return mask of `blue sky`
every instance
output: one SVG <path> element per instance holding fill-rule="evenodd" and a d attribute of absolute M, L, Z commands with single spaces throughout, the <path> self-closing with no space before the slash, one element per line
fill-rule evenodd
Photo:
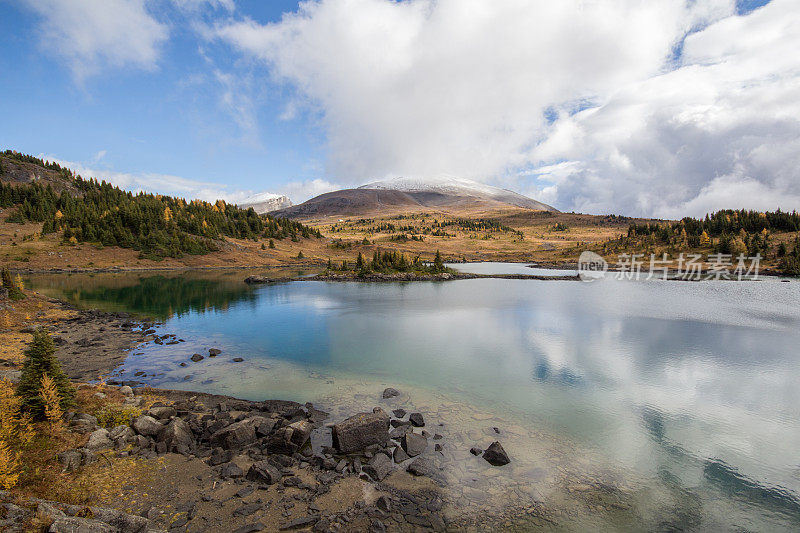
<path fill-rule="evenodd" d="M 222 100 L 224 88 L 214 77 L 215 69 L 226 74 L 237 59 L 229 49 L 200 42 L 182 11 L 166 4 L 154 8 L 160 19 L 176 21 L 155 69 L 109 68 L 78 82 L 67 62 L 44 50 L 40 42 L 41 17 L 26 7 L 0 1 L 0 69 L 9 75 L 0 76 L 0 113 L 3 124 L 0 128 L 0 147 L 82 163 L 88 167 L 123 172 L 168 174 L 206 182 L 229 184 L 232 189 L 262 190 L 286 182 L 319 177 L 319 166 L 324 157 L 324 138 L 312 120 L 301 116 L 289 121 L 279 119 L 286 99 L 285 88 L 271 84 L 267 75 L 258 77 L 259 88 L 253 91 L 254 128 L 240 125 Z M 238 4 L 236 8 L 261 23 L 278 20 L 283 12 L 296 9 L 296 2 L 252 1 Z"/>
<path fill-rule="evenodd" d="M 57 160 L 85 174 L 107 179 L 123 187 L 211 199 L 221 197 L 237 202 L 261 190 L 287 194 L 295 203 L 326 191 L 394 176 L 425 177 L 455 176 L 509 188 L 566 210 L 666 217 L 697 215 L 719 208 L 800 209 L 800 42 L 797 0 L 613 0 L 552 2 L 463 0 L 312 0 L 308 2 L 201 0 L 0 0 L 0 146 Z"/>

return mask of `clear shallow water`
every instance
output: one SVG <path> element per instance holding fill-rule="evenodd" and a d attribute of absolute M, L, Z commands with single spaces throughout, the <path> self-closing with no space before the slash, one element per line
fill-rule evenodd
<path fill-rule="evenodd" d="M 223 393 L 256 399 L 269 397 L 313 401 L 338 417 L 379 404 L 379 391 L 389 384 L 410 393 L 402 405 L 421 409 L 443 426 L 452 462 L 447 470 L 453 489 L 452 507 L 467 508 L 483 493 L 502 501 L 524 496 L 565 511 L 558 521 L 578 530 L 583 527 L 790 530 L 800 528 L 800 329 L 800 283 L 758 282 L 592 282 L 481 279 L 436 283 L 336 283 L 306 282 L 256 287 L 241 284 L 245 272 L 174 275 L 31 276 L 33 286 L 82 304 L 149 313 L 164 320 L 163 332 L 175 333 L 188 342 L 172 346 L 148 345 L 129 358 L 119 372 L 127 379 L 142 370 L 153 385 Z M 472 444 L 486 445 L 498 437 L 514 459 L 510 470 L 492 469 L 466 452 Z M 613 485 L 623 507 L 596 506 L 596 494 L 570 488 L 588 484 Z M 223 355 L 181 368 L 191 354 L 222 347 Z M 233 356 L 245 357 L 244 363 L 231 363 Z"/>

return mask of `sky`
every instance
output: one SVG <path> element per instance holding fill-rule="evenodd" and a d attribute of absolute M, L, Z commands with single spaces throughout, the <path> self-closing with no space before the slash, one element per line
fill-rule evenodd
<path fill-rule="evenodd" d="M 0 148 L 38 155 L 129 189 L 238 202 L 259 191 L 287 194 L 296 204 L 320 193 L 391 177 L 461 177 L 515 190 L 566 211 L 671 218 L 701 215 L 720 208 L 800 210 L 800 4 L 795 0 L 561 0 L 553 2 L 522 0 L 318 0 L 299 3 L 283 0 L 0 0 Z"/>

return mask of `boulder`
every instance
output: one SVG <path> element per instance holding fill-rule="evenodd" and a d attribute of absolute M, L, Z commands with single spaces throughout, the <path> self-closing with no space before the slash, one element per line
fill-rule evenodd
<path fill-rule="evenodd" d="M 383 453 L 377 453 L 369 462 L 368 464 L 363 466 L 363 471 L 367 473 L 374 481 L 382 481 L 393 469 L 393 462 L 388 456 Z"/>
<path fill-rule="evenodd" d="M 58 454 L 58 458 L 63 467 L 62 472 L 67 473 L 73 472 L 78 470 L 82 463 L 82 455 L 80 451 L 74 449 L 62 452 Z"/>
<path fill-rule="evenodd" d="M 147 411 L 147 415 L 148 415 L 158 420 L 167 420 L 177 415 L 176 409 L 170 406 L 157 406 L 153 407 Z"/>
<path fill-rule="evenodd" d="M 382 394 L 383 399 L 388 399 L 394 397 L 400 396 L 400 392 L 396 389 L 389 387 L 384 390 Z"/>
<path fill-rule="evenodd" d="M 113 447 L 114 444 L 109 437 L 109 433 L 106 429 L 102 428 L 95 431 L 90 434 L 88 443 L 86 444 L 86 448 L 93 450 L 98 450 Z"/>
<path fill-rule="evenodd" d="M 427 438 L 421 435 L 411 432 L 404 434 L 401 440 L 401 445 L 404 451 L 411 457 L 415 457 L 424 452 L 427 446 Z"/>
<path fill-rule="evenodd" d="M 82 433 L 89 433 L 99 428 L 97 418 L 91 415 L 85 413 L 81 413 L 74 416 L 70 421 L 70 426 L 76 431 Z"/>
<path fill-rule="evenodd" d="M 226 463 L 231 461 L 233 457 L 233 452 L 230 450 L 224 450 L 218 447 L 213 449 L 210 457 L 207 462 L 210 466 L 217 466 L 221 464 Z"/>
<path fill-rule="evenodd" d="M 154 437 L 158 435 L 162 429 L 162 425 L 159 421 L 152 417 L 147 415 L 143 415 L 138 417 L 133 421 L 132 426 L 133 428 L 138 434 L 146 436 Z"/>
<path fill-rule="evenodd" d="M 281 474 L 279 470 L 267 461 L 258 461 L 251 466 L 246 475 L 246 479 L 250 481 L 271 485 L 279 481 L 281 477 Z"/>
<path fill-rule="evenodd" d="M 215 357 L 220 354 L 221 354 L 221 350 L 220 349 L 212 348 L 210 349 L 209 350 L 209 357 Z"/>
<path fill-rule="evenodd" d="M 409 464 L 406 470 L 410 473 L 417 476 L 429 476 L 436 471 L 436 467 L 430 459 L 426 457 L 418 457 Z"/>
<path fill-rule="evenodd" d="M 425 425 L 424 418 L 422 414 L 417 412 L 413 413 L 409 416 L 409 420 L 413 426 L 418 427 L 424 427 Z"/>
<path fill-rule="evenodd" d="M 403 449 L 402 447 L 398 446 L 393 450 L 393 458 L 395 463 L 401 463 L 409 459 L 410 457 Z"/>
<path fill-rule="evenodd" d="M 233 462 L 230 462 L 223 465 L 220 471 L 220 476 L 225 479 L 230 478 L 239 478 L 243 476 L 243 472 L 241 468 Z"/>
<path fill-rule="evenodd" d="M 494 466 L 502 466 L 508 464 L 510 460 L 507 454 L 499 442 L 495 441 L 483 452 L 483 458 L 488 462 Z"/>
<path fill-rule="evenodd" d="M 291 429 L 291 434 L 290 439 L 298 448 L 302 448 L 308 440 L 314 427 L 310 421 L 306 420 L 302 420 L 289 424 L 288 428 Z"/>
<path fill-rule="evenodd" d="M 183 420 L 179 418 L 173 418 L 163 429 L 158 436 L 158 442 L 164 442 L 167 446 L 168 450 L 173 451 L 185 452 L 194 448 L 195 444 L 192 432 L 188 424 Z"/>
<path fill-rule="evenodd" d="M 257 416 L 239 421 L 220 429 L 211 435 L 210 440 L 211 444 L 215 446 L 219 446 L 226 449 L 236 449 L 251 445 L 257 441 L 256 428 L 269 420 L 263 417 Z"/>
<path fill-rule="evenodd" d="M 133 396 L 133 389 L 129 386 L 125 385 L 125 386 L 120 387 L 119 392 L 124 396 L 128 397 Z"/>
<path fill-rule="evenodd" d="M 406 413 L 407 412 L 403 409 L 396 409 L 392 411 L 393 415 L 397 418 L 401 418 L 405 417 Z"/>
<path fill-rule="evenodd" d="M 102 522 L 90 519 L 78 517 L 62 516 L 55 518 L 47 531 L 51 533 L 118 533 L 118 529 Z"/>
<path fill-rule="evenodd" d="M 357 451 L 374 444 L 382 445 L 390 439 L 388 434 L 389 418 L 387 414 L 383 412 L 376 413 L 361 413 L 347 419 L 333 426 L 332 431 L 334 447 L 341 453 L 349 453 Z"/>

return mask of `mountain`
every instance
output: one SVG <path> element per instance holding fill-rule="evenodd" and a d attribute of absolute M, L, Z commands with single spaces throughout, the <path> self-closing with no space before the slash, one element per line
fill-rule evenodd
<path fill-rule="evenodd" d="M 251 207 L 259 214 L 265 214 L 269 212 L 290 207 L 293 205 L 291 201 L 287 196 L 266 192 L 261 192 L 246 199 L 237 205 L 243 209 L 247 209 Z"/>
<path fill-rule="evenodd" d="M 326 216 L 362 216 L 423 210 L 429 208 L 445 211 L 459 211 L 465 209 L 484 209 L 508 207 L 512 206 L 534 210 L 558 212 L 552 207 L 512 191 L 483 184 L 471 180 L 450 177 L 421 179 L 399 177 L 392 179 L 373 182 L 354 189 L 345 189 L 320 195 L 301 204 L 277 211 L 273 215 L 294 218 L 312 218 Z"/>

